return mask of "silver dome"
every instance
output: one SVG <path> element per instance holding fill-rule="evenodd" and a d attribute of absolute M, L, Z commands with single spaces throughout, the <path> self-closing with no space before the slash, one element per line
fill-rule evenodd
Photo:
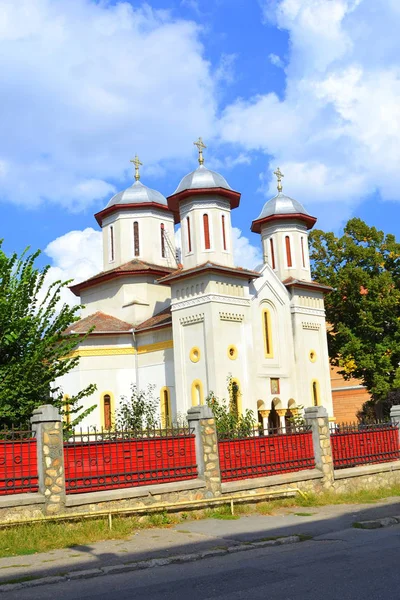
<path fill-rule="evenodd" d="M 257 218 L 257 221 L 264 218 L 275 215 L 296 214 L 302 214 L 310 216 L 310 215 L 301 204 L 297 201 L 279 192 L 275 197 L 266 202 L 260 214 Z"/>
<path fill-rule="evenodd" d="M 196 170 L 186 175 L 181 181 L 174 193 L 176 194 L 185 190 L 207 188 L 224 188 L 230 190 L 232 189 L 222 175 L 208 169 L 201 164 Z"/>
<path fill-rule="evenodd" d="M 114 205 L 128 204 L 157 203 L 167 206 L 167 200 L 161 193 L 144 185 L 139 181 L 135 181 L 134 184 L 125 190 L 118 193 L 111 198 L 106 208 L 110 207 Z"/>

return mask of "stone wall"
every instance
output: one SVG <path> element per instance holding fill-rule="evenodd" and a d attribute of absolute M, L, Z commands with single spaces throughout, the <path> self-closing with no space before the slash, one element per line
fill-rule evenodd
<path fill-rule="evenodd" d="M 327 490 L 339 494 L 400 484 L 400 461 L 362 466 L 334 471 L 332 457 L 328 418 L 324 407 L 314 407 L 306 409 L 306 419 L 312 428 L 316 468 L 297 472 L 222 483 L 221 479 L 215 421 L 209 407 L 199 406 L 188 410 L 188 422 L 195 432 L 198 479 L 105 491 L 66 495 L 63 457 L 62 424 L 58 414 L 53 407 L 40 407 L 33 416 L 32 425 L 37 437 L 39 484 L 39 493 L 34 493 L 0 496 L 0 522 L 28 520 L 48 516 L 95 513 L 123 512 L 132 509 L 140 509 L 145 514 L 147 509 L 185 510 L 203 508 L 214 501 L 232 497 L 249 499 L 259 497 L 293 495 L 298 490 L 302 492 L 322 493 Z M 393 407 L 392 416 L 393 422 L 400 423 L 400 407 Z"/>

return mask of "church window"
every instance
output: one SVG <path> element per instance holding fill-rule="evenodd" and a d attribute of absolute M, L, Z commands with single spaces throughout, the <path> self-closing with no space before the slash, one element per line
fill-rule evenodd
<path fill-rule="evenodd" d="M 170 392 L 168 387 L 163 387 L 160 394 L 160 406 L 161 420 L 161 424 L 162 428 L 171 427 L 172 422 L 171 413 Z"/>
<path fill-rule="evenodd" d="M 287 267 L 292 267 L 292 262 L 291 247 L 290 238 L 289 236 L 285 236 L 286 255 L 287 263 Z"/>
<path fill-rule="evenodd" d="M 103 418 L 102 420 L 104 429 L 109 430 L 112 428 L 112 402 L 110 394 L 104 394 L 103 399 Z"/>
<path fill-rule="evenodd" d="M 160 226 L 161 244 L 161 254 L 162 258 L 165 258 L 166 254 L 165 243 L 165 230 L 163 222 Z"/>
<path fill-rule="evenodd" d="M 312 383 L 312 398 L 313 406 L 320 406 L 320 392 L 319 383 L 317 380 L 313 380 Z"/>
<path fill-rule="evenodd" d="M 114 246 L 114 230 L 113 226 L 110 226 L 110 262 L 114 261 L 115 257 Z"/>
<path fill-rule="evenodd" d="M 272 358 L 273 356 L 272 334 L 271 319 L 270 311 L 268 309 L 264 309 L 262 314 L 262 318 L 263 322 L 262 321 L 264 340 L 264 350 L 266 358 Z"/>
<path fill-rule="evenodd" d="M 305 238 L 301 237 L 301 247 L 302 261 L 302 265 L 304 269 L 305 267 L 305 261 L 304 244 L 304 239 Z"/>
<path fill-rule="evenodd" d="M 187 228 L 187 236 L 188 246 L 188 250 L 189 254 L 192 250 L 191 241 L 191 233 L 190 218 L 188 217 L 186 218 Z"/>
<path fill-rule="evenodd" d="M 240 385 L 238 379 L 232 378 L 229 384 L 230 408 L 232 412 L 236 413 L 237 415 L 241 415 L 242 411 L 241 400 L 241 396 Z"/>
<path fill-rule="evenodd" d="M 199 380 L 194 380 L 192 383 L 191 390 L 192 406 L 204 405 L 204 399 L 203 386 L 201 381 Z"/>
<path fill-rule="evenodd" d="M 276 267 L 275 262 L 274 243 L 272 238 L 271 237 L 269 241 L 270 243 L 270 250 L 271 266 L 274 271 Z"/>
<path fill-rule="evenodd" d="M 225 222 L 225 217 L 226 216 L 222 215 L 222 234 L 223 244 L 223 248 L 226 252 L 227 248 L 226 239 Z"/>
<path fill-rule="evenodd" d="M 64 395 L 63 400 L 63 410 L 64 414 L 63 417 L 64 423 L 68 426 L 70 425 L 71 419 L 71 415 L 70 411 L 71 407 L 70 406 L 69 399 L 70 399 L 68 395 Z"/>
<path fill-rule="evenodd" d="M 205 249 L 207 250 L 210 249 L 210 240 L 209 223 L 209 219 L 208 214 L 204 214 L 203 217 L 204 240 Z"/>
<path fill-rule="evenodd" d="M 134 256 L 139 256 L 140 254 L 140 250 L 139 231 L 139 225 L 137 221 L 135 221 L 133 225 L 134 239 Z"/>

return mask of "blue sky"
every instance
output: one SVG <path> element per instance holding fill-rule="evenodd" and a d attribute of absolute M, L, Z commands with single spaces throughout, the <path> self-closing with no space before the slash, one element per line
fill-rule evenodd
<path fill-rule="evenodd" d="M 355 215 L 389 232 L 400 235 L 400 101 L 400 3 L 396 0 L 263 0 L 151 0 L 145 4 L 139 1 L 49 0 L 0 0 L 1 135 L 0 154 L 0 201 L 2 205 L 2 235 L 6 251 L 23 249 L 27 245 L 45 250 L 43 260 L 51 263 L 53 276 L 85 278 L 101 266 L 99 232 L 92 214 L 104 207 L 113 193 L 128 186 L 134 179 L 129 159 L 137 152 L 143 162 L 142 181 L 166 195 L 172 193 L 183 175 L 197 166 L 194 141 L 200 134 L 207 144 L 206 165 L 223 173 L 232 187 L 242 193 L 241 207 L 232 214 L 242 266 L 250 266 L 259 259 L 259 240 L 249 229 L 265 201 L 275 193 L 272 171 L 279 165 L 284 173 L 284 192 L 300 201 L 316 217 L 321 228 L 339 231 L 345 220 Z"/>

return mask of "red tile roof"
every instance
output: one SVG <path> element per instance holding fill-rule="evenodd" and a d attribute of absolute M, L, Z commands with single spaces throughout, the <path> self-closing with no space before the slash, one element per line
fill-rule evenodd
<path fill-rule="evenodd" d="M 172 322 L 171 311 L 171 307 L 167 307 L 167 308 L 150 318 L 135 327 L 135 332 L 139 332 L 150 329 L 159 328 L 167 326 L 171 326 Z"/>
<path fill-rule="evenodd" d="M 81 290 L 94 286 L 106 281 L 121 277 L 134 276 L 145 274 L 152 275 L 156 277 L 164 276 L 175 270 L 169 267 L 165 267 L 142 261 L 138 259 L 135 259 L 109 270 L 101 272 L 90 278 L 82 282 L 70 286 L 71 291 L 79 297 Z"/>
<path fill-rule="evenodd" d="M 332 287 L 313 281 L 305 281 L 293 278 L 294 277 L 290 277 L 281 282 L 287 287 L 295 286 L 312 289 L 328 292 L 332 291 Z"/>
<path fill-rule="evenodd" d="M 256 271 L 246 269 L 239 267 L 231 267 L 218 264 L 216 263 L 208 262 L 189 269 L 178 269 L 158 280 L 161 283 L 168 283 L 171 281 L 191 276 L 199 272 L 210 271 L 215 271 L 245 278 L 250 278 L 252 279 L 260 277 L 260 273 Z"/>
<path fill-rule="evenodd" d="M 133 331 L 132 325 L 115 317 L 106 314 L 99 311 L 78 321 L 69 326 L 63 333 L 66 335 L 74 333 L 83 334 L 87 333 L 90 329 L 94 328 L 91 334 L 129 333 Z"/>

